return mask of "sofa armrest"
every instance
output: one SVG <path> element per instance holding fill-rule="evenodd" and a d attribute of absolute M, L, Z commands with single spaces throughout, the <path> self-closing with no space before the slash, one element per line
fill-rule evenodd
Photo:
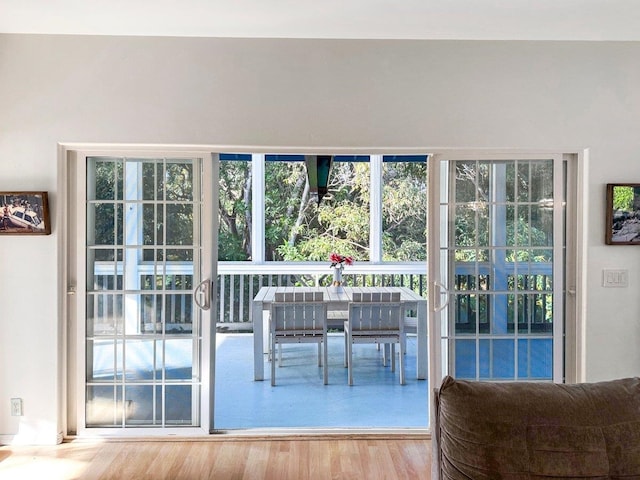
<path fill-rule="evenodd" d="M 441 479 L 484 478 L 551 478 L 640 476 L 640 378 L 630 378 L 597 383 L 571 385 L 536 382 L 481 382 L 461 381 L 447 376 L 438 390 L 434 393 L 435 422 L 433 436 L 433 460 Z"/>

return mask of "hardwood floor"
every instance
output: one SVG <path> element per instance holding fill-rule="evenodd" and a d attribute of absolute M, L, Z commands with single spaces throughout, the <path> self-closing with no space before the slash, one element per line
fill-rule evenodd
<path fill-rule="evenodd" d="M 427 439 L 368 438 L 312 437 L 314 438 L 276 439 L 183 440 L 82 442 L 76 441 L 55 446 L 39 447 L 0 446 L 0 476 L 3 480 L 44 479 L 50 480 L 89 479 L 183 480 L 202 479 L 230 480 L 241 479 L 253 480 L 352 479 L 364 480 L 377 479 L 430 479 L 431 457 L 431 442 Z"/>

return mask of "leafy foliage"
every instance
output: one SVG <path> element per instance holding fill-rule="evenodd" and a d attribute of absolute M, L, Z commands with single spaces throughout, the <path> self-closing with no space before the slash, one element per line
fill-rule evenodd
<path fill-rule="evenodd" d="M 219 175 L 219 228 L 218 239 L 219 259 L 233 261 L 245 260 L 250 259 L 251 251 L 251 228 L 250 224 L 251 212 L 251 171 L 249 162 L 223 162 Z"/>
<path fill-rule="evenodd" d="M 618 186 L 613 189 L 613 209 L 616 210 L 626 211 L 628 212 L 633 210 L 634 196 L 634 191 L 633 187 L 629 186 Z"/>
<path fill-rule="evenodd" d="M 327 194 L 319 205 L 309 192 L 304 164 L 300 162 L 268 162 L 265 169 L 265 259 L 275 261 L 327 261 L 330 252 L 338 251 L 359 261 L 369 261 L 370 209 L 370 166 L 368 162 L 337 162 L 333 164 Z M 426 164 L 388 163 L 384 167 L 383 218 L 383 260 L 392 261 L 424 260 L 426 256 Z M 241 169 L 237 164 L 244 162 L 222 162 L 220 180 L 221 216 L 219 239 L 219 260 L 250 259 L 250 232 L 238 227 L 246 224 L 241 217 L 248 209 L 237 204 L 250 197 L 247 191 L 250 187 L 250 163 L 246 162 Z"/>

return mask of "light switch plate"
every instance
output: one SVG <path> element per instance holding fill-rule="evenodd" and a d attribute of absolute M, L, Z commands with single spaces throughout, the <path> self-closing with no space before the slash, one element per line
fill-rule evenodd
<path fill-rule="evenodd" d="M 629 273 L 627 269 L 603 269 L 603 286 L 605 287 L 624 288 L 629 286 Z"/>

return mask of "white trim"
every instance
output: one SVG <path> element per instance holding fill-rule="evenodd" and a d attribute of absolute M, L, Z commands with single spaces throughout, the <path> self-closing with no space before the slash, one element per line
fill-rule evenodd
<path fill-rule="evenodd" d="M 569 379 L 578 382 L 586 382 L 586 351 L 587 289 L 587 276 L 588 272 L 587 255 L 589 220 L 589 199 L 588 192 L 589 180 L 588 176 L 589 168 L 589 148 L 577 152 L 577 158 L 574 163 L 576 183 L 574 200 L 575 222 L 575 242 L 573 258 L 573 264 L 575 269 L 574 332 L 575 357 L 570 360 L 575 363 L 574 372 L 575 378 Z"/>
<path fill-rule="evenodd" d="M 370 155 L 370 236 L 369 234 L 370 261 L 374 263 L 378 263 L 382 262 L 382 211 L 383 195 L 382 191 L 383 185 L 383 155 Z"/>
<path fill-rule="evenodd" d="M 217 256 L 217 219 L 213 216 L 214 203 L 217 193 L 213 188 L 217 181 L 217 168 L 212 169 L 212 153 L 208 150 L 165 149 L 152 151 L 135 147 L 130 149 L 96 149 L 76 150 L 67 145 L 58 145 L 61 164 L 61 197 L 65 194 L 69 199 L 59 211 L 59 215 L 68 215 L 60 240 L 63 266 L 60 283 L 61 311 L 67 315 L 60 320 L 62 325 L 68 325 L 66 338 L 68 349 L 65 353 L 68 376 L 73 379 L 69 386 L 65 411 L 75 413 L 73 420 L 67 417 L 64 432 L 74 432 L 83 438 L 116 436 L 121 437 L 148 435 L 208 435 L 211 429 L 213 398 L 209 395 L 213 389 L 214 360 L 200 359 L 201 374 L 199 408 L 200 427 L 138 427 L 129 429 L 117 427 L 105 428 L 88 428 L 83 424 L 86 417 L 85 388 L 86 331 L 85 322 L 75 320 L 85 316 L 81 313 L 74 316 L 74 312 L 84 312 L 86 308 L 84 289 L 86 282 L 86 250 L 82 239 L 86 230 L 86 219 L 84 206 L 86 202 L 86 161 L 81 160 L 91 156 L 112 156 L 118 150 L 118 156 L 189 158 L 197 158 L 210 168 L 208 173 L 200 175 L 202 179 L 201 185 L 209 197 L 200 199 L 210 212 L 202 212 L 211 220 L 202 222 L 204 235 L 209 238 L 210 247 L 203 250 L 203 268 L 212 280 L 211 292 L 215 292 Z M 211 332 L 215 333 L 215 322 L 210 319 L 210 310 L 202 314 L 202 352 L 210 351 L 213 358 L 215 353 L 208 347 L 212 341 Z M 78 288 L 78 294 L 72 296 L 67 294 L 68 288 Z M 79 340 L 75 346 L 71 345 L 75 339 Z"/>
<path fill-rule="evenodd" d="M 67 155 L 62 145 L 57 144 L 58 162 L 58 180 L 57 185 L 58 191 L 56 221 L 58 232 L 58 242 L 57 246 L 58 258 L 58 290 L 63 298 L 58 298 L 58 349 L 57 353 L 58 361 L 58 403 L 57 407 L 58 421 L 58 430 L 64 432 L 68 431 L 69 422 L 67 405 L 68 405 L 70 379 L 68 351 L 69 351 L 69 311 L 67 298 L 70 292 L 69 273 L 67 264 L 69 243 L 64 241 L 68 236 L 68 218 L 67 214 L 69 202 L 68 196 L 70 192 L 68 177 Z M 75 293 L 75 284 L 71 289 Z"/>
<path fill-rule="evenodd" d="M 203 195 L 202 216 L 207 219 L 208 234 L 199 245 L 204 252 L 203 264 L 209 271 L 202 274 L 210 279 L 210 310 L 202 312 L 203 320 L 203 331 L 201 365 L 202 370 L 201 381 L 201 388 L 203 392 L 201 396 L 208 404 L 202 406 L 201 423 L 203 427 L 208 426 L 208 433 L 214 432 L 215 406 L 216 336 L 216 320 L 215 316 L 217 296 L 218 234 L 218 212 L 219 158 L 219 154 L 212 154 L 210 162 L 207 157 L 203 157 Z M 208 361 L 205 361 L 207 351 L 209 354 Z M 210 178 L 210 182 L 206 182 Z"/>
<path fill-rule="evenodd" d="M 267 262 L 260 264 L 249 261 L 245 262 L 218 262 L 218 274 L 280 274 L 284 271 L 293 274 L 303 274 L 328 275 L 332 274 L 329 261 L 323 262 Z M 361 275 L 374 273 L 379 274 L 425 274 L 424 264 L 421 262 L 393 262 L 375 263 L 371 262 L 357 261 L 353 265 L 345 267 L 342 275 L 349 275 L 354 274 Z"/>
<path fill-rule="evenodd" d="M 68 211 L 69 206 L 64 202 L 73 202 L 67 162 L 67 157 L 75 151 L 82 151 L 86 154 L 132 154 L 160 152 L 186 153 L 191 152 L 267 153 L 363 154 L 368 155 L 399 154 L 428 154 L 429 185 L 439 181 L 439 156 L 443 155 L 460 158 L 475 158 L 479 155 L 503 156 L 508 159 L 514 155 L 524 158 L 522 149 L 423 147 L 328 147 L 247 145 L 249 146 L 215 144 L 205 145 L 87 143 L 83 142 L 62 142 L 57 146 L 60 163 L 59 198 L 61 206 L 58 211 L 60 265 L 59 292 L 60 297 L 59 320 L 63 335 L 69 334 L 73 325 L 67 322 L 70 302 L 66 292 L 72 278 L 68 269 L 74 234 L 63 217 Z M 576 217 L 577 221 L 575 257 L 576 261 L 576 379 L 583 382 L 585 378 L 585 335 L 587 272 L 586 255 L 588 219 L 587 212 L 588 188 L 587 179 L 589 150 L 582 147 L 565 146 L 546 149 L 527 150 L 526 156 L 537 157 L 561 152 L 577 155 Z M 430 413 L 433 426 L 433 389 L 440 384 L 442 376 L 440 332 L 439 316 L 432 313 L 428 318 L 429 338 L 429 350 L 433 355 L 429 365 L 428 387 L 431 400 Z M 429 231 L 436 231 L 439 226 L 439 197 L 429 188 L 429 206 L 428 221 Z M 437 239 L 427 244 L 429 258 L 439 258 Z M 429 278 L 439 278 L 438 262 L 429 262 L 427 266 Z M 249 272 L 269 268 L 269 264 L 259 265 L 247 261 L 246 267 Z M 370 265 L 361 262 L 353 268 L 352 273 L 365 272 Z M 72 355 L 66 360 L 67 371 L 77 368 Z M 64 398 L 66 412 L 71 399 L 68 394 Z M 144 434 L 140 428 L 129 433 L 139 436 Z M 430 296 L 430 312 L 437 305 Z M 180 435 L 188 434 L 185 429 L 179 428 L 176 433 Z M 196 435 L 206 433 L 201 429 L 197 429 Z M 61 343 L 62 347 L 73 348 L 69 344 Z M 397 272 L 392 263 L 388 265 L 391 270 Z M 107 435 L 116 433 L 111 429 L 107 429 Z M 70 354 L 68 350 L 61 353 L 64 357 Z M 122 435 L 124 429 L 118 429 L 118 436 Z M 344 433 L 353 434 L 354 430 L 349 429 Z M 220 273 L 224 273 L 224 267 L 221 263 Z M 68 425 L 64 424 L 64 431 L 68 432 Z M 157 435 L 158 429 L 150 429 Z M 365 432 L 376 432 L 374 428 Z M 161 434 L 168 434 L 166 428 Z M 308 267 L 298 265 L 308 271 Z"/>
<path fill-rule="evenodd" d="M 393 147 L 389 146 L 357 147 L 325 147 L 261 145 L 248 146 L 216 144 L 120 144 L 73 142 L 59 142 L 67 150 L 98 151 L 116 153 L 120 155 L 126 155 L 122 152 L 190 152 L 199 151 L 233 153 L 263 153 L 296 154 L 303 155 L 307 154 L 350 155 L 386 155 L 421 155 L 440 154 L 459 159 L 473 159 L 480 155 L 501 155 L 508 159 L 514 155 L 528 155 L 535 159 L 542 155 L 548 156 L 562 152 L 568 154 L 579 154 L 585 152 L 584 147 L 567 146 L 554 148 L 527 149 L 519 148 L 495 148 L 491 147 L 481 148 L 417 147 Z"/>
<path fill-rule="evenodd" d="M 130 428 L 113 427 L 109 428 L 86 428 L 82 429 L 78 432 L 77 437 L 83 440 L 98 439 L 121 438 L 155 437 L 157 436 L 168 437 L 201 437 L 210 435 L 208 429 L 201 427 L 157 427 L 153 428 L 147 427 L 138 427 Z"/>
<path fill-rule="evenodd" d="M 252 240 L 251 244 L 252 256 L 253 261 L 258 262 L 265 262 L 265 216 L 264 207 L 265 185 L 265 164 L 266 154 L 252 154 L 251 166 L 252 184 L 252 209 L 251 213 L 252 223 L 251 230 Z"/>
<path fill-rule="evenodd" d="M 427 236 L 427 258 L 435 261 L 427 261 L 427 273 L 429 281 L 428 296 L 428 317 L 427 321 L 428 329 L 429 373 L 427 380 L 427 386 L 429 394 L 430 430 L 435 424 L 435 403 L 434 392 L 442 383 L 443 372 L 441 346 L 441 313 L 439 309 L 439 289 L 436 284 L 440 279 L 440 264 L 439 260 L 440 250 L 440 204 L 439 197 L 440 189 L 433 186 L 440 182 L 440 174 L 441 154 L 434 154 L 427 163 L 428 179 L 427 193 L 428 197 L 427 224 L 427 231 L 435 234 Z"/>
<path fill-rule="evenodd" d="M 562 153 L 553 157 L 553 249 L 553 349 L 553 381 L 557 383 L 563 383 L 566 358 L 566 354 L 564 346 L 565 340 L 563 336 L 564 324 L 574 321 L 564 316 L 568 313 L 565 309 L 564 285 L 566 281 L 565 276 L 565 266 L 564 249 L 569 247 L 563 243 L 564 230 L 571 222 L 569 218 L 565 216 L 565 209 L 561 207 L 563 201 L 563 194 L 569 178 L 565 179 L 563 159 Z M 559 323 L 557 319 L 564 319 Z"/>
<path fill-rule="evenodd" d="M 71 326 L 70 332 L 74 331 L 75 337 L 69 340 L 75 343 L 75 356 L 73 365 L 74 371 L 74 396 L 76 417 L 74 421 L 77 433 L 81 432 L 84 427 L 84 421 L 86 414 L 85 394 L 86 324 L 81 320 L 85 317 L 86 307 L 86 298 L 85 294 L 86 288 L 86 250 L 81 240 L 85 238 L 86 226 L 85 206 L 86 200 L 86 161 L 81 161 L 86 157 L 78 152 L 74 152 L 74 157 L 68 160 L 73 163 L 71 167 L 75 174 L 73 178 L 75 197 L 69 206 L 69 214 L 74 211 L 75 215 L 68 215 L 73 222 L 70 226 L 69 236 L 73 236 L 70 252 L 77 263 L 73 266 L 73 259 L 70 263 L 73 269 L 70 274 L 77 293 L 73 296 L 74 322 Z"/>

